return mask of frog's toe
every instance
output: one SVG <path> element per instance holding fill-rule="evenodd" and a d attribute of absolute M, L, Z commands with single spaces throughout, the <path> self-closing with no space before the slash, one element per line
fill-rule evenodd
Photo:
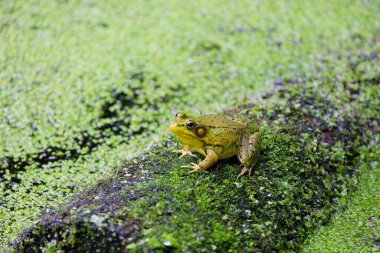
<path fill-rule="evenodd" d="M 182 154 L 178 157 L 181 158 L 187 155 L 194 156 L 195 158 L 195 156 L 191 151 L 187 150 L 173 150 L 172 152 L 176 153 L 180 153 Z"/>
<path fill-rule="evenodd" d="M 181 158 L 187 155 L 189 155 L 195 157 L 197 156 L 195 155 L 190 151 L 183 151 L 180 157 L 179 155 L 179 158 Z"/>
<path fill-rule="evenodd" d="M 192 164 L 190 165 L 185 166 L 187 165 L 183 166 L 180 167 L 189 168 L 193 169 L 188 173 L 193 173 L 198 171 L 203 169 L 202 168 L 200 165 L 194 163 L 190 163 Z"/>
<path fill-rule="evenodd" d="M 200 166 L 194 163 L 191 163 L 191 165 L 184 165 L 180 167 L 185 168 L 190 168 L 194 169 L 195 167 Z"/>
<path fill-rule="evenodd" d="M 238 180 L 241 176 L 242 176 L 246 175 L 248 172 L 249 177 L 251 174 L 252 168 L 247 168 L 245 166 L 237 177 Z"/>
<path fill-rule="evenodd" d="M 191 171 L 189 171 L 189 174 L 192 173 L 199 171 L 200 171 L 203 169 L 198 165 L 194 166 L 193 166 Z"/>

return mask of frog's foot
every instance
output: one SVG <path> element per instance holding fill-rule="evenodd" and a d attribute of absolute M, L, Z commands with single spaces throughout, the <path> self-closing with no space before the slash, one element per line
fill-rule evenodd
<path fill-rule="evenodd" d="M 188 173 L 193 173 L 199 171 L 199 170 L 203 170 L 201 166 L 197 164 L 193 163 L 190 164 L 192 165 L 185 165 L 180 167 L 187 168 L 191 168 L 192 170 Z"/>
<path fill-rule="evenodd" d="M 247 172 L 250 177 L 252 169 L 253 168 L 247 168 L 245 166 L 237 177 L 237 179 L 238 179 L 242 176 L 247 174 Z"/>
<path fill-rule="evenodd" d="M 187 155 L 194 156 L 195 158 L 196 154 L 195 156 L 190 150 L 185 150 L 181 149 L 183 150 L 173 150 L 172 152 L 176 153 L 180 153 L 182 154 L 178 157 L 181 158 Z"/>

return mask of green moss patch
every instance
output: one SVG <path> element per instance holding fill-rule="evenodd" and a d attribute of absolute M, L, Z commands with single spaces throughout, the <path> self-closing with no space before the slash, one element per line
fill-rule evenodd
<path fill-rule="evenodd" d="M 207 172 L 190 174 L 180 166 L 198 159 L 190 158 L 180 160 L 165 146 L 174 146 L 173 140 L 169 140 L 160 146 L 152 148 L 144 154 L 115 169 L 114 175 L 78 195 L 55 211 L 43 214 L 39 222 L 27 230 L 12 244 L 12 248 L 19 250 L 57 249 L 72 250 L 140 251 L 144 250 L 173 251 L 262 251 L 299 250 L 303 242 L 312 231 L 328 221 L 335 210 L 338 197 L 345 195 L 355 187 L 355 172 L 359 165 L 360 147 L 369 145 L 379 129 L 379 120 L 363 114 L 369 106 L 363 95 L 376 102 L 379 83 L 375 80 L 357 80 L 331 84 L 317 81 L 306 85 L 301 79 L 296 81 L 282 80 L 275 92 L 266 95 L 267 105 L 263 106 L 251 105 L 243 106 L 236 110 L 226 111 L 227 115 L 239 112 L 251 122 L 252 131 L 260 131 L 262 138 L 260 162 L 255 166 L 253 176 L 235 180 L 241 167 L 236 158 L 220 162 Z M 338 98 L 335 94 L 336 89 L 343 89 Z"/>

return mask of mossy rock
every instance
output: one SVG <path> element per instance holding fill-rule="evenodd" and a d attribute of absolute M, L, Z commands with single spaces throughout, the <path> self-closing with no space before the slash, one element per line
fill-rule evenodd
<path fill-rule="evenodd" d="M 279 80 L 273 92 L 262 96 L 264 104 L 242 106 L 235 110 L 226 111 L 227 114 L 239 113 L 251 123 L 252 131 L 260 131 L 262 138 L 260 160 L 250 177 L 235 179 L 242 167 L 236 158 L 222 161 L 206 172 L 190 174 L 181 166 L 197 159 L 191 157 L 181 160 L 171 152 L 175 143 L 172 139 L 150 149 L 137 158 L 127 161 L 123 166 L 116 168 L 113 175 L 79 194 L 70 201 L 53 211 L 43 213 L 35 225 L 25 231 L 10 245 L 11 250 L 29 252 L 45 250 L 52 252 L 58 250 L 86 252 L 105 252 L 144 251 L 170 252 L 185 251 L 198 252 L 225 251 L 242 252 L 293 250 L 297 252 L 314 229 L 327 222 L 337 208 L 337 198 L 355 188 L 355 175 L 360 155 L 358 151 L 361 146 L 368 145 L 375 134 L 379 132 L 378 120 L 364 111 L 373 110 L 361 97 L 375 95 L 380 80 L 358 80 L 329 84 L 317 81 L 305 86 L 301 80 Z"/>

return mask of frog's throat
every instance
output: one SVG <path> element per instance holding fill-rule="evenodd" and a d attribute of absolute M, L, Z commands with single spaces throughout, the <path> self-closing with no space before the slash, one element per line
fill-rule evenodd
<path fill-rule="evenodd" d="M 203 141 L 198 138 L 194 136 L 189 134 L 181 133 L 182 134 L 177 134 L 178 137 L 182 143 L 191 147 L 197 150 L 202 149 L 205 144 Z"/>
<path fill-rule="evenodd" d="M 176 135 L 182 140 L 187 140 L 196 139 L 197 137 L 193 135 L 185 133 L 178 133 L 177 131 Z"/>

